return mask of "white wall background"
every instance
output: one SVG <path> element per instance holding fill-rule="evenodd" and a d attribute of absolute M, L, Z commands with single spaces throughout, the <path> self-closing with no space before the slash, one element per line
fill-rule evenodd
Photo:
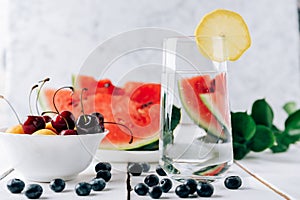
<path fill-rule="evenodd" d="M 6 68 L 5 72 L 7 76 L 5 88 L 5 94 L 16 108 L 21 116 L 25 117 L 28 112 L 27 96 L 32 85 L 37 81 L 46 77 L 52 77 L 51 86 L 56 87 L 71 84 L 71 75 L 78 72 L 83 61 L 97 45 L 119 33 L 142 27 L 158 27 L 171 29 L 189 35 L 193 33 L 194 29 L 204 14 L 216 8 L 227 8 L 240 13 L 248 24 L 252 38 L 252 46 L 238 61 L 229 64 L 230 88 L 232 110 L 245 110 L 249 108 L 254 100 L 258 98 L 266 98 L 275 109 L 275 121 L 281 127 L 286 116 L 281 107 L 286 101 L 295 100 L 300 104 L 299 39 L 298 27 L 297 0 L 241 0 L 237 1 L 227 0 L 216 0 L 212 1 L 202 0 L 154 0 L 150 1 L 144 0 L 51 0 L 28 0 L 24 1 L 10 0 L 8 4 L 8 36 Z M 1 102 L 2 110 L 0 114 L 0 127 L 15 123 L 14 117 Z M 0 13 L 5 9 L 1 6 Z"/>

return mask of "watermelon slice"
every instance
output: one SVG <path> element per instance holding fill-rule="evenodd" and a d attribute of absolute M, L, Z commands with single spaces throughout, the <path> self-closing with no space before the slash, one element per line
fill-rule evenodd
<path fill-rule="evenodd" d="M 226 126 L 227 130 L 230 130 L 231 125 L 230 124 L 230 117 L 229 100 L 227 91 L 226 74 L 224 73 L 220 73 L 222 74 L 217 75 L 214 80 L 214 92 L 210 93 L 207 93 L 199 94 L 202 101 L 206 106 L 221 123 Z"/>
<path fill-rule="evenodd" d="M 226 93 L 226 88 L 219 86 L 223 84 L 223 75 L 214 79 L 212 79 L 207 75 L 203 75 L 190 78 L 184 78 L 179 81 L 179 92 L 182 104 L 184 108 L 192 120 L 212 135 L 223 140 L 228 140 L 228 128 L 229 119 L 225 117 L 227 111 L 221 111 L 225 105 L 227 109 L 226 102 L 218 100 L 223 98 Z M 218 118 L 214 115 L 217 114 Z M 204 103 L 203 98 L 205 101 Z M 220 118 L 220 120 L 217 119 Z"/>
<path fill-rule="evenodd" d="M 83 104 L 85 113 L 99 112 L 103 114 L 106 122 L 114 122 L 122 124 L 128 127 L 131 131 L 133 135 L 133 141 L 130 145 L 131 134 L 127 129 L 120 125 L 112 124 L 105 124 L 105 128 L 109 130 L 109 134 L 105 137 L 100 145 L 100 148 L 105 149 L 121 150 L 142 149 L 143 146 L 153 146 L 157 151 L 157 145 L 150 145 L 158 142 L 160 127 L 159 121 L 160 109 L 160 84 L 153 83 L 127 82 L 122 88 L 114 86 L 109 79 L 105 79 L 97 81 L 89 76 L 78 76 L 76 83 L 75 93 L 71 96 L 71 91 L 67 90 L 61 90 L 56 95 L 56 106 L 59 111 L 65 110 L 69 110 L 74 114 L 76 118 L 81 114 L 80 93 L 82 88 L 88 88 L 88 91 L 94 91 L 94 93 L 90 92 L 85 93 L 83 100 Z M 52 99 L 55 89 L 46 89 L 41 92 L 41 103 L 46 110 L 54 110 Z"/>

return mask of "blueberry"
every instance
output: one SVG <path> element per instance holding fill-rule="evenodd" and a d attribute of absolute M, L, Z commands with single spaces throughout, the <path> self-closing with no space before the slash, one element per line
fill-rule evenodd
<path fill-rule="evenodd" d="M 147 194 L 149 190 L 149 188 L 146 184 L 142 183 L 138 183 L 134 188 L 134 190 L 138 195 L 143 196 Z"/>
<path fill-rule="evenodd" d="M 160 198 L 162 194 L 162 190 L 161 187 L 156 185 L 157 186 L 155 186 L 151 188 L 150 187 L 149 193 L 148 191 L 150 197 L 154 199 L 158 199 Z"/>
<path fill-rule="evenodd" d="M 169 191 L 172 187 L 173 186 L 172 181 L 168 178 L 163 178 L 160 182 L 160 186 L 163 192 L 165 193 L 169 192 Z"/>
<path fill-rule="evenodd" d="M 37 199 L 41 197 L 39 196 L 41 196 L 43 192 L 43 188 L 38 184 L 29 184 L 25 191 L 25 196 L 30 199 Z"/>
<path fill-rule="evenodd" d="M 96 178 L 102 178 L 107 182 L 111 179 L 111 175 L 110 171 L 106 170 L 99 170 L 97 173 Z"/>
<path fill-rule="evenodd" d="M 144 183 L 150 187 L 157 185 L 159 183 L 159 179 L 157 175 L 153 174 L 149 174 L 151 175 L 147 175 L 144 180 Z"/>
<path fill-rule="evenodd" d="M 189 186 L 190 190 L 190 194 L 194 194 L 196 190 L 197 186 L 197 182 L 193 179 L 188 179 L 183 183 Z"/>
<path fill-rule="evenodd" d="M 167 174 L 166 173 L 160 165 L 157 165 L 156 169 L 156 173 L 160 176 L 167 176 Z"/>
<path fill-rule="evenodd" d="M 92 187 L 89 183 L 83 182 L 78 183 L 75 187 L 75 191 L 78 196 L 88 196 L 90 194 Z"/>
<path fill-rule="evenodd" d="M 226 178 L 224 182 L 226 188 L 231 189 L 237 189 L 242 185 L 242 181 L 240 177 L 238 176 L 230 176 Z"/>
<path fill-rule="evenodd" d="M 175 189 L 175 191 L 176 195 L 180 197 L 181 198 L 186 198 L 188 197 L 190 193 L 190 189 L 188 185 L 184 184 L 180 184 L 182 185 L 178 185 Z"/>
<path fill-rule="evenodd" d="M 100 170 L 106 170 L 111 171 L 112 168 L 110 163 L 106 162 L 100 162 L 96 164 L 95 167 L 95 172 L 98 172 Z"/>
<path fill-rule="evenodd" d="M 49 186 L 51 187 L 49 188 L 55 192 L 60 192 L 64 190 L 65 186 L 66 185 L 64 180 L 57 178 L 59 179 L 55 179 L 51 181 Z"/>
<path fill-rule="evenodd" d="M 204 182 L 200 182 L 197 186 L 197 190 L 196 190 L 198 195 L 201 197 L 211 197 L 214 191 L 214 188 L 212 184 Z"/>
<path fill-rule="evenodd" d="M 25 186 L 25 184 L 22 180 L 15 178 L 16 179 L 12 179 L 7 182 L 7 186 L 8 190 L 12 193 L 21 193 Z"/>
<path fill-rule="evenodd" d="M 131 165 L 130 163 L 128 167 L 128 171 L 131 175 L 132 173 L 132 176 L 140 176 L 142 174 L 143 168 L 141 164 L 139 163 L 131 163 Z"/>
<path fill-rule="evenodd" d="M 105 180 L 102 178 L 96 178 L 94 179 L 90 182 L 90 183 L 92 187 L 92 190 L 97 191 L 101 191 L 105 188 L 106 184 Z"/>
<path fill-rule="evenodd" d="M 150 168 L 151 168 L 150 164 L 146 162 L 142 162 L 141 164 L 143 169 L 143 172 L 149 172 Z"/>

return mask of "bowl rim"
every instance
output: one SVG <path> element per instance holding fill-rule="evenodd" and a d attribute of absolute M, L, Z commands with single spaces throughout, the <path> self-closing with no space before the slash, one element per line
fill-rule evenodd
<path fill-rule="evenodd" d="M 107 129 L 106 128 L 104 132 L 94 133 L 87 134 L 73 135 L 58 135 L 60 134 L 54 135 L 36 135 L 21 133 L 22 134 L 18 133 L 14 133 L 4 132 L 6 130 L 1 128 L 0 131 L 0 136 L 3 135 L 10 135 L 16 137 L 20 136 L 21 137 L 50 137 L 57 136 L 65 138 L 70 137 L 85 137 L 85 136 L 89 137 L 97 135 L 101 135 L 102 134 L 107 135 L 110 131 Z M 56 138 L 58 137 L 54 137 Z"/>

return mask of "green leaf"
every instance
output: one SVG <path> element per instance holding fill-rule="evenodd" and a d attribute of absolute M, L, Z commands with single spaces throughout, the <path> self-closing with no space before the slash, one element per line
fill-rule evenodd
<path fill-rule="evenodd" d="M 250 151 L 245 144 L 235 143 L 234 141 L 233 145 L 233 149 L 234 157 L 235 160 L 240 160 L 244 158 Z"/>
<path fill-rule="evenodd" d="M 283 107 L 283 108 L 286 112 L 289 116 L 290 115 L 296 111 L 297 109 L 297 107 L 296 102 L 291 101 L 291 102 L 286 103 Z"/>
<path fill-rule="evenodd" d="M 248 146 L 251 150 L 255 152 L 259 152 L 264 151 L 264 150 L 274 145 L 275 139 L 274 135 L 272 131 L 269 127 L 261 125 L 257 125 L 256 127 L 256 131 L 253 137 L 248 144 Z"/>
<path fill-rule="evenodd" d="M 244 112 L 238 112 L 234 113 L 231 113 L 231 121 L 232 129 L 233 141 L 235 142 L 242 143 L 251 139 L 255 133 L 256 129 L 256 126 L 254 121 L 251 116 Z"/>
<path fill-rule="evenodd" d="M 168 144 L 172 144 L 173 142 L 174 137 L 173 134 L 174 129 L 176 128 L 180 121 L 181 117 L 181 112 L 180 108 L 177 108 L 174 104 L 172 107 L 171 124 L 170 126 L 170 122 L 169 115 L 167 115 L 167 119 L 165 119 L 164 124 L 163 141 L 164 146 L 166 146 Z"/>
<path fill-rule="evenodd" d="M 253 103 L 252 108 L 251 115 L 257 125 L 264 125 L 268 127 L 272 127 L 273 120 L 274 116 L 273 111 L 269 104 L 264 100 L 266 99 L 260 99 L 258 100 L 257 100 Z"/>
<path fill-rule="evenodd" d="M 290 135 L 300 135 L 300 110 L 298 110 L 296 111 L 290 115 L 289 116 L 285 122 L 285 129 L 288 133 Z"/>
<path fill-rule="evenodd" d="M 275 141 L 274 145 L 269 149 L 271 149 L 273 153 L 278 153 L 287 151 L 289 147 L 289 145 L 294 143 L 298 141 L 300 137 L 298 136 L 292 136 L 287 133 L 289 132 L 276 132 L 274 133 L 275 139 Z"/>
<path fill-rule="evenodd" d="M 180 121 L 181 117 L 181 109 L 173 105 L 172 108 L 171 124 L 171 131 L 172 131 L 176 128 Z"/>

